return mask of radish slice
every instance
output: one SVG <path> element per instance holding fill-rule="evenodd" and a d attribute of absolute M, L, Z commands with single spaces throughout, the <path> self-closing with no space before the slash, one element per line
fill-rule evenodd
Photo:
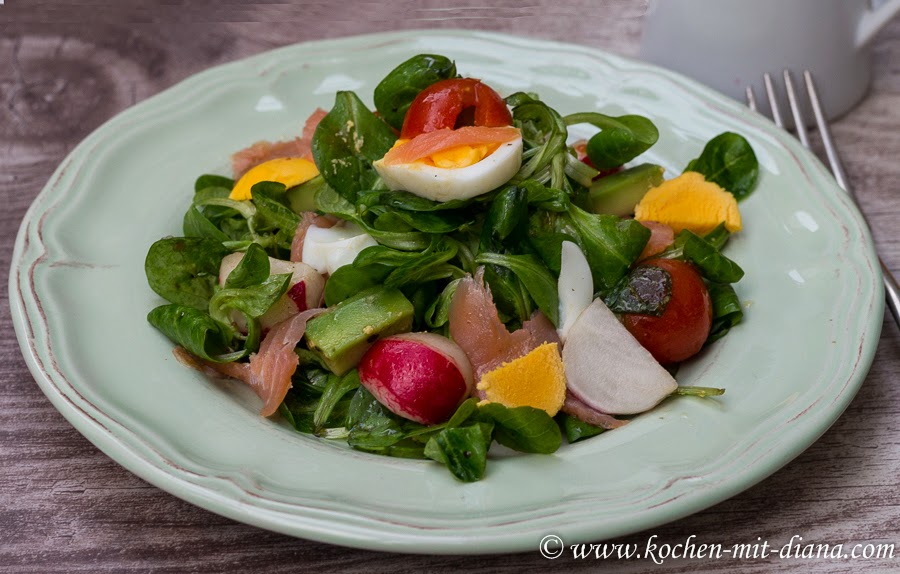
<path fill-rule="evenodd" d="M 559 324 L 558 333 L 561 340 L 565 343 L 569 331 L 576 321 L 579 315 L 590 305 L 593 298 L 593 284 L 591 272 L 588 262 L 580 248 L 573 242 L 563 241 L 561 251 L 561 269 L 558 284 L 559 310 Z"/>
<path fill-rule="evenodd" d="M 463 400 L 471 393 L 473 382 L 472 368 L 462 349 L 445 337 L 430 333 L 410 333 L 385 338 L 375 343 L 362 358 L 358 366 L 360 382 L 382 404 L 397 415 L 426 425 L 439 424 L 449 419 Z"/>
<path fill-rule="evenodd" d="M 568 390 L 579 400 L 595 410 L 610 414 L 636 414 L 649 410 L 675 391 L 678 386 L 676 381 L 628 331 L 599 298 L 583 311 L 569 331 L 562 355 L 566 373 Z"/>

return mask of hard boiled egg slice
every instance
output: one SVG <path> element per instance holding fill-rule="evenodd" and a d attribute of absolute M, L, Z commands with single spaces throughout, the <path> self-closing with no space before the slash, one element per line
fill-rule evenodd
<path fill-rule="evenodd" d="M 705 180 L 704 176 L 698 173 L 688 171 L 673 179 L 665 181 L 660 185 L 649 190 L 635 208 L 635 219 L 639 221 L 655 221 L 670 226 L 676 234 L 685 229 L 689 230 L 699 235 L 707 234 L 723 222 L 728 231 L 734 233 L 742 229 L 741 215 L 735 197 L 715 183 Z"/>
<path fill-rule="evenodd" d="M 302 261 L 321 273 L 333 274 L 339 267 L 352 263 L 358 254 L 367 247 L 377 245 L 374 239 L 353 223 L 343 222 L 329 228 L 318 227 L 314 225 L 309 228 L 304 239 L 302 254 Z"/>
<path fill-rule="evenodd" d="M 310 180 L 319 174 L 318 170 L 313 162 L 303 158 L 279 158 L 265 162 L 254 167 L 238 180 L 228 198 L 235 200 L 248 200 L 252 198 L 251 189 L 255 184 L 265 181 L 269 181 L 281 183 L 290 188 Z"/>
<path fill-rule="evenodd" d="M 444 129 L 422 134 L 395 146 L 380 160 L 374 161 L 374 167 L 388 187 L 393 190 L 403 190 L 434 201 L 444 202 L 456 199 L 467 199 L 490 191 L 506 183 L 521 168 L 523 144 L 519 129 L 512 127 L 465 127 L 454 130 Z"/>

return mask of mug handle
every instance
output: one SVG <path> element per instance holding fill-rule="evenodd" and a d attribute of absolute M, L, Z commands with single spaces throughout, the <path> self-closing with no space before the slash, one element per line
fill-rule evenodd
<path fill-rule="evenodd" d="M 855 42 L 857 49 L 861 48 L 868 44 L 877 33 L 900 9 L 900 0 L 886 0 L 877 8 L 868 10 L 863 13 L 858 23 Z"/>

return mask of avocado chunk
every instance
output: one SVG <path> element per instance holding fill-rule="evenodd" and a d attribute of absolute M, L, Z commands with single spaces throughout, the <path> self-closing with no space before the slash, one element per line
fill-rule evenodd
<path fill-rule="evenodd" d="M 622 217 L 632 215 L 636 206 L 651 188 L 659 186 L 663 181 L 664 168 L 658 165 L 645 163 L 599 179 L 591 185 L 589 193 L 590 209 L 595 213 L 616 215 Z"/>
<path fill-rule="evenodd" d="M 363 291 L 341 302 L 324 313 L 309 321 L 305 335 L 308 348 L 320 356 L 331 371 L 338 375 L 343 375 L 357 364 L 368 349 L 380 338 L 409 331 L 412 326 L 414 310 L 413 305 L 399 290 L 378 286 Z"/>

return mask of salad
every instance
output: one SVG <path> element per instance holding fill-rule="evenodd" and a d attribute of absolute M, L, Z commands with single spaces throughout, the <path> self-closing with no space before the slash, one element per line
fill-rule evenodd
<path fill-rule="evenodd" d="M 337 92 L 331 111 L 315 110 L 295 140 L 256 143 L 232 156 L 233 176 L 200 175 L 179 237 L 165 237 L 151 245 L 144 264 L 149 286 L 169 303 L 151 310 L 147 321 L 177 345 L 174 354 L 182 363 L 211 375 L 244 381 L 262 399 L 262 416 L 280 416 L 299 432 L 348 443 L 352 448 L 375 454 L 437 461 L 463 482 L 482 479 L 493 442 L 520 452 L 543 454 L 619 427 L 673 395 L 714 396 L 724 390 L 678 385 L 676 368 L 742 321 L 742 306 L 733 287 L 744 271 L 721 252 L 732 234 L 743 229 L 738 203 L 753 191 L 759 171 L 754 151 L 742 136 L 728 132 L 714 136 L 678 176 L 664 177 L 664 168 L 638 159 L 658 140 L 658 130 L 648 117 L 585 112 L 562 115 L 536 94 L 518 92 L 503 97 L 485 82 L 458 75 L 455 61 L 423 53 L 398 65 L 374 88 L 374 112 L 352 91 Z M 571 141 L 569 127 L 579 125 L 594 132 L 588 140 Z"/>

